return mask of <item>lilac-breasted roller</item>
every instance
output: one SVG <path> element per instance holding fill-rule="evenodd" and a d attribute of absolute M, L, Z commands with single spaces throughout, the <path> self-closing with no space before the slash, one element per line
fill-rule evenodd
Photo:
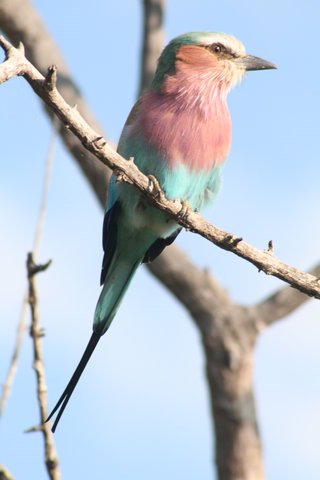
<path fill-rule="evenodd" d="M 276 68 L 273 64 L 260 58 L 247 55 L 241 42 L 223 33 L 192 32 L 180 36 L 172 40 L 161 54 L 152 84 L 132 108 L 121 135 L 117 151 L 127 159 L 133 157 L 136 164 L 144 174 L 155 176 L 168 199 L 186 201 L 191 208 L 200 210 L 213 199 L 219 190 L 221 169 L 229 151 L 231 139 L 231 123 L 227 105 L 227 94 L 242 78 L 246 71 L 271 69 Z M 94 316 L 93 332 L 78 366 L 48 420 L 60 409 L 52 428 L 54 431 L 80 377 L 99 340 L 109 327 L 136 270 L 141 263 L 153 261 L 175 239 L 181 229 L 175 220 L 153 206 L 132 186 L 117 182 L 112 176 L 103 225 L 103 245 L 104 253 L 101 276 L 102 290 L 98 300 Z"/>

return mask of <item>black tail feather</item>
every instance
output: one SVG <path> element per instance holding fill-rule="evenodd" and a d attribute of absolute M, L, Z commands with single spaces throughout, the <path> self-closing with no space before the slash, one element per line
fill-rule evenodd
<path fill-rule="evenodd" d="M 101 337 L 101 330 L 99 329 L 94 330 L 86 348 L 77 367 L 72 376 L 70 380 L 58 401 L 54 408 L 46 420 L 47 423 L 52 417 L 58 410 L 58 414 L 54 422 L 51 430 L 54 432 L 64 411 L 77 384 L 98 342 Z"/>

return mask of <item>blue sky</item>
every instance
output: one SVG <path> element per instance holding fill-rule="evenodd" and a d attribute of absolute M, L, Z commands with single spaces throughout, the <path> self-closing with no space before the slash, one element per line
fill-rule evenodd
<path fill-rule="evenodd" d="M 261 250 L 272 237 L 277 257 L 302 269 L 307 269 L 319 260 L 319 188 L 320 166 L 318 150 L 320 93 L 317 51 L 320 8 L 318 2 L 260 1 L 225 2 L 168 0 L 166 19 L 166 39 L 190 30 L 225 31 L 243 40 L 249 53 L 268 59 L 278 65 L 278 71 L 250 73 L 230 95 L 229 102 L 233 125 L 232 151 L 224 171 L 224 187 L 215 205 L 203 214 L 223 229 L 239 234 Z M 204 362 L 198 335 L 186 311 L 142 268 L 131 287 L 113 325 L 95 353 L 60 424 L 55 437 L 64 478 L 157 479 L 212 479 L 212 440 L 207 387 L 204 378 Z M 59 143 L 54 164 L 47 219 L 40 260 L 54 259 L 50 270 L 38 277 L 41 321 L 47 333 L 44 343 L 50 406 L 54 404 L 79 359 L 91 331 L 92 316 L 99 290 L 98 284 L 101 260 L 101 210 L 74 163 Z M 320 399 L 319 304 L 311 301 L 289 318 L 263 333 L 256 348 L 255 383 L 267 475 L 269 479 L 316 480 L 320 475 L 320 462 L 317 446 L 320 427 Z M 0 87 L 1 161 L 0 215 L 2 265 L 0 316 L 0 383 L 5 375 L 25 286 L 25 256 L 31 245 L 39 200 L 44 160 L 50 135 L 50 127 L 34 94 L 23 79 L 14 79 Z M 123 2 L 65 2 L 62 16 L 56 2 L 33 1 L 61 48 L 82 91 L 110 139 L 116 141 L 136 95 L 141 31 L 140 2 L 127 0 Z M 26 336 L 19 369 L 12 396 L 0 425 L 0 459 L 17 478 L 33 479 L 45 478 L 40 434 L 24 435 L 22 431 L 38 421 L 30 341 Z M 281 282 L 257 272 L 251 265 L 189 233 L 184 233 L 177 241 L 200 267 L 208 267 L 239 303 L 248 304 L 258 301 L 281 286 Z"/>

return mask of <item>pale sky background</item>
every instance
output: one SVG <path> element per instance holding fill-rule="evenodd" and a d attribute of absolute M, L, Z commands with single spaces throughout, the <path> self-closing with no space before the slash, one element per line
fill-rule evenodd
<path fill-rule="evenodd" d="M 319 145 L 320 130 L 319 41 L 320 6 L 318 1 L 245 0 L 236 2 L 169 0 L 165 23 L 167 40 L 186 31 L 204 30 L 231 33 L 243 41 L 249 53 L 268 59 L 278 65 L 278 71 L 251 72 L 230 96 L 229 102 L 233 123 L 232 151 L 224 172 L 224 187 L 215 205 L 204 213 L 206 218 L 262 249 L 273 239 L 277 257 L 305 270 L 320 260 L 319 181 L 320 176 Z M 207 387 L 204 377 L 204 361 L 198 334 L 185 310 L 142 267 L 136 277 L 110 330 L 101 342 L 82 378 L 55 435 L 63 479 L 128 480 L 208 480 L 212 478 L 212 440 Z M 99 291 L 99 276 L 101 261 L 101 210 L 75 164 L 59 143 L 54 165 L 48 212 L 40 260 L 54 259 L 50 270 L 38 277 L 41 322 L 46 331 L 44 346 L 50 407 L 54 405 L 75 367 L 91 333 L 92 316 Z M 320 476 L 320 398 L 319 303 L 311 301 L 289 318 L 263 333 L 256 348 L 255 385 L 267 476 L 270 480 L 318 480 Z M 32 242 L 40 195 L 44 160 L 50 135 L 50 127 L 37 98 L 23 79 L 14 79 L 0 87 L 1 162 L 0 215 L 1 286 L 0 291 L 0 383 L 4 379 L 12 349 L 25 283 L 25 258 Z M 62 50 L 82 91 L 110 139 L 116 141 L 137 93 L 141 32 L 141 9 L 139 0 L 76 2 L 49 2 L 33 1 Z M 41 434 L 24 434 L 23 430 L 37 423 L 38 415 L 30 339 L 26 336 L 18 373 L 7 409 L 0 423 L 0 462 L 6 465 L 17 479 L 36 480 L 46 478 Z M 282 285 L 280 281 L 258 273 L 251 265 L 189 233 L 183 233 L 177 241 L 200 267 L 208 267 L 238 303 L 249 304 L 260 300 Z"/>

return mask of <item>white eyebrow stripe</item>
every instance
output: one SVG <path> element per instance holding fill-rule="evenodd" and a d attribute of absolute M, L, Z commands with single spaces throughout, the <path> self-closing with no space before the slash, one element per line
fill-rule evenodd
<path fill-rule="evenodd" d="M 240 41 L 233 37 L 225 34 L 217 33 L 211 33 L 213 34 L 203 36 L 200 40 L 203 45 L 208 47 L 212 44 L 216 43 L 220 43 L 226 48 L 232 52 L 236 56 L 240 56 L 245 54 L 245 47 Z"/>

